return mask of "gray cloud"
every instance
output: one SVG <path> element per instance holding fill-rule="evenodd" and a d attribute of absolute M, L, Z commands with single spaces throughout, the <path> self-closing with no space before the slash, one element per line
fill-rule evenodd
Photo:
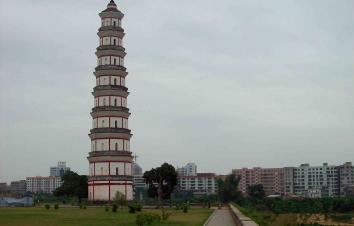
<path fill-rule="evenodd" d="M 225 0 L 221 1 L 201 0 L 189 1 L 144 0 L 140 1 L 118 1 L 119 8 L 125 13 L 124 26 L 126 30 L 125 46 L 128 53 L 126 64 L 130 73 L 127 83 L 131 93 L 128 103 L 132 113 L 130 124 L 133 133 L 132 150 L 140 156 L 139 162 L 146 170 L 168 160 L 177 166 L 194 160 L 202 171 L 228 172 L 233 168 L 247 166 L 274 166 L 297 165 L 304 162 L 319 164 L 325 161 L 335 164 L 354 160 L 354 106 L 353 33 L 352 1 L 245 1 Z M 29 176 L 48 174 L 49 165 L 54 165 L 59 160 L 65 160 L 75 170 L 81 173 L 87 173 L 88 164 L 86 158 L 90 145 L 87 135 L 91 125 L 89 113 L 93 103 L 91 92 L 94 85 L 93 71 L 96 63 L 94 52 L 97 45 L 96 31 L 100 24 L 97 13 L 106 7 L 106 1 L 52 1 L 36 0 L 10 1 L 0 0 L 0 80 L 1 84 L 0 137 L 0 180 L 20 179 Z"/>

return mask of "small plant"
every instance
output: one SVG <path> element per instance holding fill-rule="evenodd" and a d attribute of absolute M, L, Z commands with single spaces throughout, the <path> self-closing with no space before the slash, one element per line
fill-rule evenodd
<path fill-rule="evenodd" d="M 112 204 L 112 212 L 117 212 L 118 207 L 117 204 Z"/>
<path fill-rule="evenodd" d="M 109 212 L 110 209 L 108 205 L 105 205 L 105 212 Z"/>
<path fill-rule="evenodd" d="M 188 213 L 188 211 L 189 207 L 187 203 L 185 203 L 182 205 L 182 209 L 183 213 Z"/>
<path fill-rule="evenodd" d="M 162 209 L 162 220 L 167 220 L 171 214 L 171 213 L 168 212 L 164 209 Z"/>
<path fill-rule="evenodd" d="M 155 222 L 159 222 L 161 219 L 161 217 L 159 215 L 151 213 L 141 213 L 137 216 L 136 221 L 136 225 L 139 226 L 150 225 Z"/>
<path fill-rule="evenodd" d="M 81 209 L 83 208 L 83 204 L 81 202 L 79 205 L 80 210 Z"/>
<path fill-rule="evenodd" d="M 87 209 L 87 206 L 84 204 L 82 208 L 85 210 Z"/>
<path fill-rule="evenodd" d="M 54 207 L 55 210 L 58 210 L 59 209 L 59 205 L 57 204 L 55 204 Z"/>
<path fill-rule="evenodd" d="M 49 204 L 45 204 L 44 208 L 45 206 L 45 209 L 49 210 L 50 209 L 50 205 Z"/>
<path fill-rule="evenodd" d="M 133 204 L 132 204 L 128 206 L 129 210 L 129 214 L 130 213 L 140 212 L 142 209 L 142 205 L 138 204 L 139 203 L 135 203 Z"/>
<path fill-rule="evenodd" d="M 133 205 L 129 205 L 128 207 L 129 209 L 129 213 L 130 213 L 134 214 L 136 211 L 135 207 Z"/>

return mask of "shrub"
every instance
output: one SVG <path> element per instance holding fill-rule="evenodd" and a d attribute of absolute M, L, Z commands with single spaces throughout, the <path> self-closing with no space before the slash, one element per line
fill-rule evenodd
<path fill-rule="evenodd" d="M 85 210 L 87 209 L 87 206 L 84 204 L 82 208 Z"/>
<path fill-rule="evenodd" d="M 136 219 L 136 225 L 139 226 L 150 225 L 154 222 L 159 222 L 161 219 L 159 215 L 151 213 L 139 213 Z"/>
<path fill-rule="evenodd" d="M 45 206 L 45 209 L 49 210 L 50 209 L 50 205 L 49 204 L 45 204 L 44 208 Z"/>
<path fill-rule="evenodd" d="M 336 221 L 351 221 L 353 217 L 353 215 L 351 214 L 333 214 L 329 217 L 332 217 L 330 218 Z"/>
<path fill-rule="evenodd" d="M 108 205 L 105 205 L 105 210 L 107 213 L 110 209 Z"/>
<path fill-rule="evenodd" d="M 58 210 L 59 209 L 59 205 L 57 204 L 55 204 L 54 207 L 55 210 Z"/>
<path fill-rule="evenodd" d="M 118 207 L 117 204 L 113 204 L 112 207 L 112 212 L 117 212 Z"/>
<path fill-rule="evenodd" d="M 162 209 L 162 220 L 167 220 L 171 214 L 171 213 L 168 212 L 164 209 Z"/>
<path fill-rule="evenodd" d="M 189 207 L 187 203 L 184 203 L 182 206 L 183 213 L 188 213 L 188 209 Z"/>
<path fill-rule="evenodd" d="M 132 204 L 128 206 L 129 210 L 129 214 L 130 213 L 140 212 L 142 209 L 142 205 L 138 204 L 139 203 L 135 203 L 133 204 Z"/>
<path fill-rule="evenodd" d="M 129 213 L 133 213 L 132 214 L 136 212 L 136 210 L 134 206 L 133 205 L 129 205 L 128 207 L 129 209 Z"/>

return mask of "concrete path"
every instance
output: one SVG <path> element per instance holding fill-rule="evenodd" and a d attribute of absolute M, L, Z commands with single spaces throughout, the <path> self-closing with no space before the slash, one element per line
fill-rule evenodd
<path fill-rule="evenodd" d="M 211 217 L 210 220 L 205 226 L 236 226 L 236 224 L 228 208 L 224 208 L 220 210 L 215 210 L 215 211 Z"/>

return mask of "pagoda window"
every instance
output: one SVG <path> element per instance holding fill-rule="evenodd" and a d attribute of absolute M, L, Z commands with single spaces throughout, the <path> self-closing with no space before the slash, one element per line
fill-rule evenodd
<path fill-rule="evenodd" d="M 118 143 L 115 143 L 115 151 L 118 151 Z"/>
<path fill-rule="evenodd" d="M 114 106 L 117 106 L 117 99 L 114 99 Z"/>
<path fill-rule="evenodd" d="M 114 79 L 114 80 L 113 84 L 116 85 L 117 85 L 117 79 Z"/>
<path fill-rule="evenodd" d="M 115 128 L 117 128 L 117 121 L 115 121 Z"/>
<path fill-rule="evenodd" d="M 116 175 L 119 175 L 119 169 L 120 168 L 116 167 Z"/>

